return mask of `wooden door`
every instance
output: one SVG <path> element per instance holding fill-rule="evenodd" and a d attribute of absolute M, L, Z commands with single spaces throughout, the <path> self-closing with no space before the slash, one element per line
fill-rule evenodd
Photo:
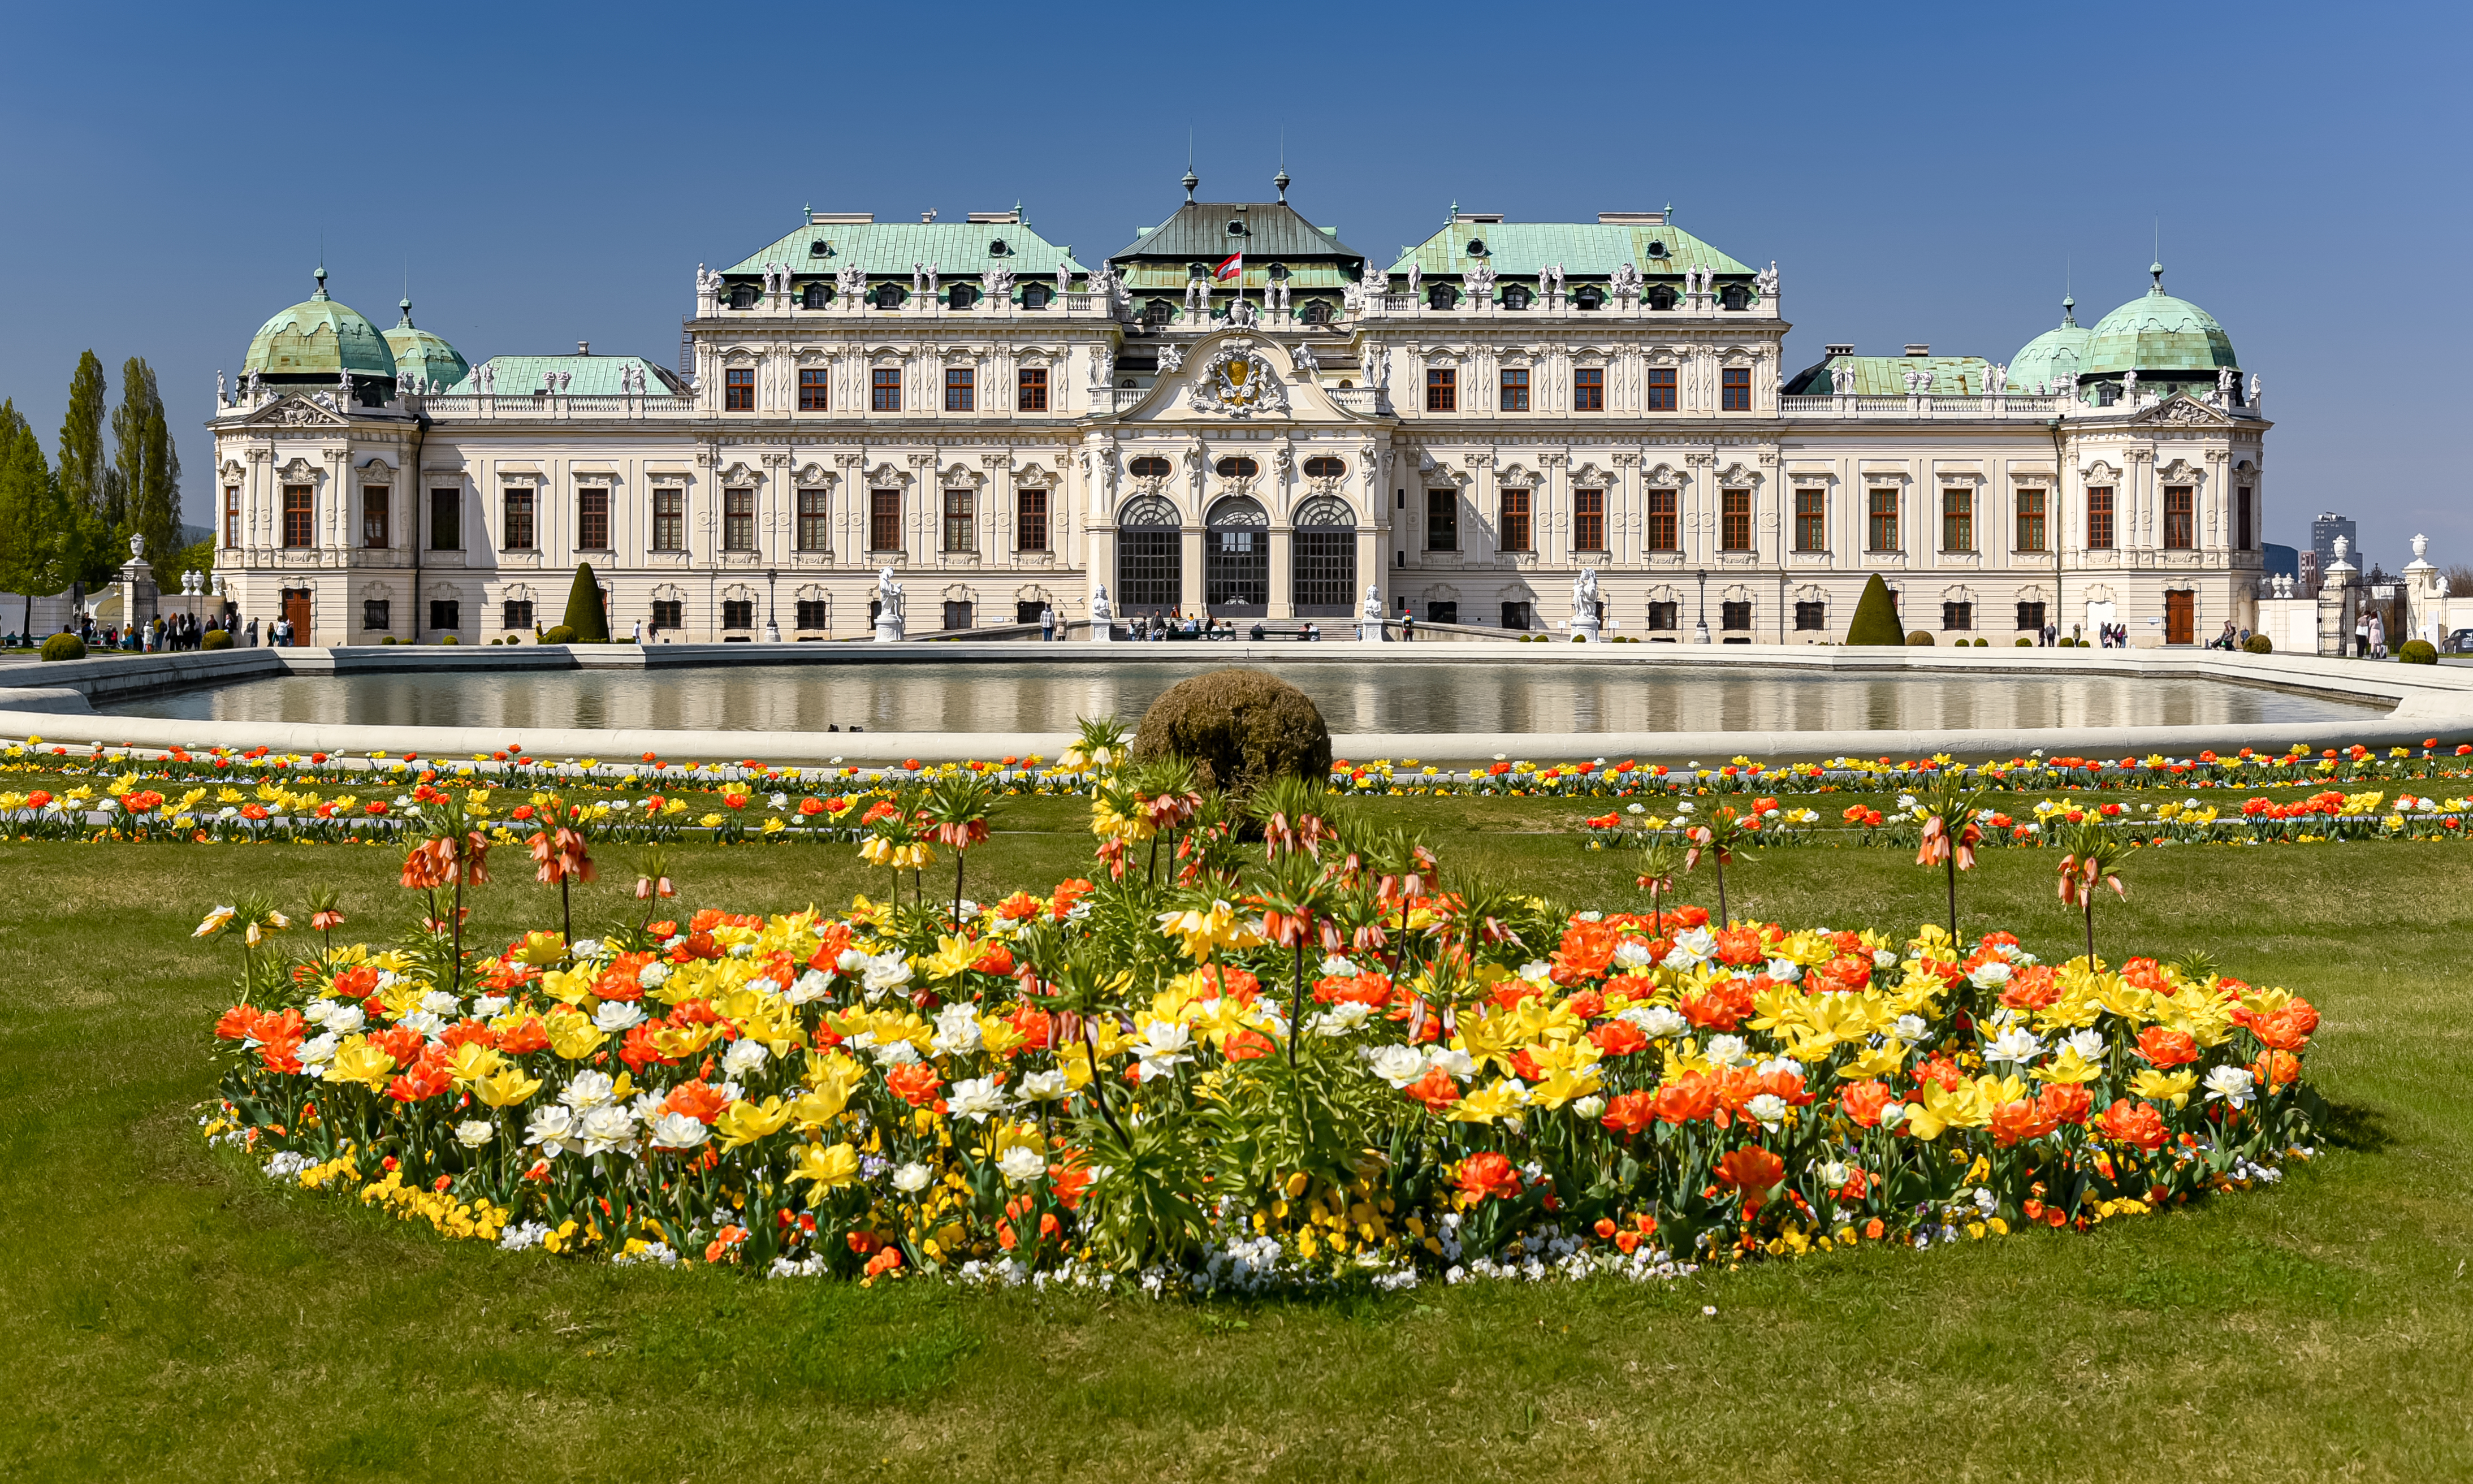
<path fill-rule="evenodd" d="M 282 594 L 283 617 L 292 627 L 292 641 L 295 646 L 308 644 L 311 639 L 311 598 L 308 589 L 285 589 Z"/>
<path fill-rule="evenodd" d="M 2167 644 L 2185 645 L 2195 642 L 2194 628 L 2195 593 L 2186 590 L 2165 592 L 2165 638 Z"/>

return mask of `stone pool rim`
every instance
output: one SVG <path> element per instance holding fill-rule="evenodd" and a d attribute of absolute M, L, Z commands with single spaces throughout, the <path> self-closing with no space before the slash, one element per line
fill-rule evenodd
<path fill-rule="evenodd" d="M 1353 643 L 1039 644 L 938 640 L 879 645 L 444 646 L 250 649 L 104 658 L 0 669 L 0 737 L 158 748 L 269 747 L 287 753 L 405 753 L 453 758 L 521 746 L 532 756 L 728 760 L 754 757 L 775 764 L 861 766 L 1039 754 L 1051 759 L 1071 738 L 1067 732 L 820 732 L 737 730 L 433 727 L 358 724 L 227 722 L 99 714 L 93 704 L 284 676 L 588 670 L 632 672 L 725 668 L 938 664 L 1195 664 L 1530 666 L 1552 663 L 1708 673 L 2016 679 L 2061 675 L 2195 680 L 2307 694 L 2365 706 L 2359 720 L 2178 726 L 1703 731 L 1370 732 L 1334 735 L 1335 756 L 1466 764 L 1505 756 L 1548 761 L 1595 758 L 1810 760 L 1841 755 L 1908 757 L 1945 754 L 1971 760 L 2029 754 L 2112 756 L 2363 745 L 2381 748 L 2473 740 L 2473 669 L 2204 650 L 1858 648 L 1802 645 L 1539 645 L 1459 643 L 1369 646 Z"/>

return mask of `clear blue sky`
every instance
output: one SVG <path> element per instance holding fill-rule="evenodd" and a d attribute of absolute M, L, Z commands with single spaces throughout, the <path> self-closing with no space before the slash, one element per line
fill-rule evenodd
<path fill-rule="evenodd" d="M 2056 320 L 2066 270 L 2084 323 L 2142 291 L 2159 220 L 2168 288 L 2215 313 L 2268 391 L 2270 539 L 2300 543 L 2322 508 L 2357 516 L 2368 554 L 2395 568 L 2421 529 L 2439 562 L 2473 562 L 2473 519 L 2449 441 L 2463 416 L 2441 360 L 2467 345 L 2467 11 L 2461 6 L 1464 8 L 982 7 L 964 2 L 928 11 L 660 6 L 12 7 L 0 58 L 0 386 L 53 442 L 77 352 L 150 359 L 180 426 L 192 519 L 205 514 L 210 388 L 268 314 L 307 295 L 323 243 L 335 296 L 387 325 L 409 271 L 417 319 L 469 355 L 561 351 L 580 340 L 673 363 L 697 262 L 729 263 L 795 227 L 802 206 L 898 214 L 1026 206 L 1038 229 L 1093 260 L 1173 209 L 1190 125 L 1206 194 L 1267 198 L 1285 127 L 1292 203 L 1378 259 L 1438 227 L 1451 203 L 1539 221 L 1673 203 L 1680 224 L 1746 262 L 1781 264 L 1792 367 L 1837 340 L 1885 354 L 1909 342 L 2002 359 Z"/>

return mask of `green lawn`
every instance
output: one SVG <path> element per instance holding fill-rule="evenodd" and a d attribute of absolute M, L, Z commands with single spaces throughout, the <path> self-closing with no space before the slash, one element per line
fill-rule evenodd
<path fill-rule="evenodd" d="M 1511 1285 L 1329 1303 L 1196 1304 L 753 1281 L 733 1273 L 621 1270 L 445 1241 L 332 1198 L 279 1190 L 237 1157 L 204 1150 L 194 1127 L 233 949 L 188 942 L 203 910 L 256 887 L 298 906 L 313 885 L 340 884 L 356 930 L 387 931 L 404 908 L 390 851 L 351 848 L 0 845 L 0 938 L 17 969 L 0 992 L 0 1363 L 12 1389 L 0 1464 L 7 1478 L 920 1479 L 1405 1478 L 2460 1478 L 2473 1475 L 2473 1228 L 2470 858 L 2462 847 L 2394 844 L 2138 851 L 2127 902 L 2099 909 L 2103 950 L 2212 951 L 2227 972 L 2306 993 L 2325 1013 L 2309 1073 L 2340 1109 L 2340 1139 L 2278 1189 L 2071 1236 L 2031 1234 L 1922 1254 L 1878 1248 L 1654 1287 Z M 1781 850 L 1729 872 L 1738 909 L 1794 922 L 1909 928 L 1938 914 L 1938 880 L 1890 851 Z M 1519 829 L 1518 802 L 1404 801 L 1372 806 L 1434 833 L 1449 869 L 1482 871 L 1579 904 L 1631 901 L 1626 858 Z M 873 886 L 845 849 L 672 849 L 687 904 L 779 910 Z M 2071 952 L 2077 923 L 2053 899 L 2049 852 L 1994 852 L 1965 884 L 1971 929 L 2007 924 L 2044 954 Z M 1083 870 L 1087 836 L 1018 831 L 973 853 L 973 896 Z M 475 916 L 483 935 L 508 934 L 555 906 L 508 851 Z M 1078 806 L 1039 800 L 1006 821 L 1069 831 Z M 577 916 L 633 909 L 605 879 Z"/>

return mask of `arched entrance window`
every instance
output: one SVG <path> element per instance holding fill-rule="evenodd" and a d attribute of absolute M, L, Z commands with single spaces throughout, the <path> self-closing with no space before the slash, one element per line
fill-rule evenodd
<path fill-rule="evenodd" d="M 1296 511 L 1293 521 L 1292 603 L 1299 617 L 1348 616 L 1356 611 L 1357 563 L 1357 516 L 1346 501 L 1327 493 L 1307 500 Z"/>
<path fill-rule="evenodd" d="M 1206 523 L 1205 602 L 1211 613 L 1228 616 L 1261 616 L 1267 612 L 1268 578 L 1268 514 L 1254 498 L 1239 495 L 1221 499 L 1211 509 Z"/>
<path fill-rule="evenodd" d="M 1117 606 L 1127 615 L 1177 607 L 1182 602 L 1181 517 L 1174 504 L 1163 496 L 1142 494 L 1121 505 L 1117 516 Z"/>

